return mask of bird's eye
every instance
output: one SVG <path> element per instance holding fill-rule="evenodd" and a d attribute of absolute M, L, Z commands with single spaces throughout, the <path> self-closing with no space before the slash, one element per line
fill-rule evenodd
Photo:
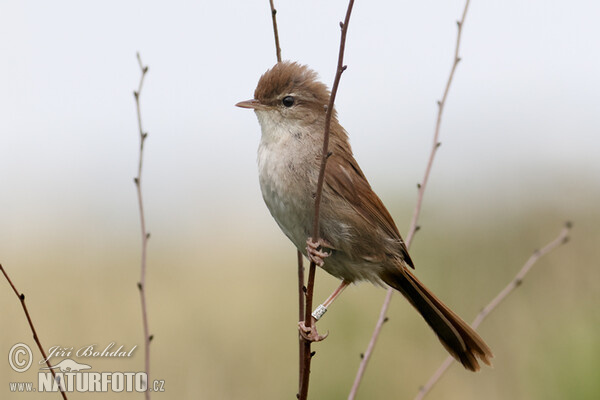
<path fill-rule="evenodd" d="M 290 96 L 287 96 L 282 99 L 282 102 L 284 106 L 289 108 L 290 107 L 294 104 L 294 97 Z"/>

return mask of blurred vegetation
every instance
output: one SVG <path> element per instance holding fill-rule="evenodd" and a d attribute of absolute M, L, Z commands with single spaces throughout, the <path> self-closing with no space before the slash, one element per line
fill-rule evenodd
<path fill-rule="evenodd" d="M 555 237 L 567 218 L 575 222 L 570 241 L 540 261 L 517 291 L 484 323 L 479 331 L 495 352 L 494 366 L 474 375 L 454 365 L 427 398 L 434 399 L 593 399 L 600 393 L 600 332 L 599 293 L 600 196 L 591 189 L 585 195 L 552 189 L 549 196 L 538 193 L 532 200 L 520 196 L 510 202 L 511 193 L 495 196 L 483 192 L 461 197 L 450 191 L 427 198 L 419 232 L 411 252 L 420 278 L 468 322 L 515 274 L 532 252 Z M 164 379 L 166 392 L 152 395 L 157 399 L 294 399 L 297 385 L 297 307 L 295 251 L 264 212 L 257 215 L 254 209 L 237 211 L 233 217 L 221 216 L 220 225 L 165 236 L 162 226 L 150 223 L 148 290 L 150 327 L 153 334 L 151 379 Z M 111 342 L 139 348 L 131 359 L 87 359 L 95 371 L 138 371 L 143 368 L 142 333 L 139 299 L 136 283 L 139 278 L 139 249 L 136 214 L 122 221 L 89 211 L 87 217 L 24 236 L 3 241 L 1 261 L 26 299 L 45 348 L 56 345 L 79 347 L 94 343 L 101 347 Z M 397 294 L 358 398 L 381 399 L 411 399 L 446 356 L 444 349 L 407 302 Z M 380 309 L 386 291 L 368 284 L 350 287 L 319 324 L 322 331 L 330 330 L 330 338 L 316 345 L 311 382 L 311 399 L 345 399 Z M 34 343 L 19 303 L 4 281 L 0 285 L 0 345 L 3 355 L 16 342 Z M 10 394 L 6 388 L 11 381 L 37 381 L 36 367 L 19 375 L 5 361 L 0 363 L 2 399 L 59 398 L 52 393 Z M 413 205 L 390 196 L 383 196 L 402 231 L 408 224 Z M 315 299 L 320 302 L 338 284 L 334 279 L 319 271 Z M 70 398 L 141 398 L 139 394 L 74 394 Z"/>

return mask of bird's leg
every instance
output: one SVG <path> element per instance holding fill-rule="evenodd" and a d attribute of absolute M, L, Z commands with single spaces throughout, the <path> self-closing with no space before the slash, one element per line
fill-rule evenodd
<path fill-rule="evenodd" d="M 307 257 L 309 261 L 314 262 L 317 266 L 322 267 L 324 264 L 324 258 L 328 257 L 332 253 L 322 250 L 323 247 L 331 248 L 328 242 L 321 238 L 317 242 L 313 241 L 312 237 L 307 238 L 307 248 L 306 246 L 307 253 Z"/>
<path fill-rule="evenodd" d="M 328 335 L 328 331 L 325 335 L 319 335 L 316 328 L 316 322 L 324 315 L 328 308 L 341 293 L 351 282 L 346 280 L 343 280 L 339 287 L 320 305 L 315 310 L 312 314 L 310 327 L 306 327 L 305 321 L 300 321 L 298 324 L 300 334 L 304 339 L 313 342 L 323 341 Z"/>

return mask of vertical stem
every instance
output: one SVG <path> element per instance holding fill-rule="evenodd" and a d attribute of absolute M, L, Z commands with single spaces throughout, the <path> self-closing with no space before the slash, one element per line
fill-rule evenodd
<path fill-rule="evenodd" d="M 277 11 L 274 6 L 274 4 L 273 0 L 269 0 L 270 4 L 272 19 L 274 35 L 276 51 L 276 54 L 277 62 L 281 62 L 282 61 L 281 56 L 281 50 L 279 40 L 278 30 L 276 17 Z"/>
<path fill-rule="evenodd" d="M 139 131 L 140 143 L 140 149 L 137 175 L 134 179 L 137 194 L 139 210 L 142 245 L 141 254 L 141 269 L 140 280 L 138 283 L 138 287 L 140 294 L 142 313 L 142 317 L 144 336 L 145 369 L 147 380 L 147 386 L 150 380 L 150 341 L 153 339 L 149 332 L 148 315 L 146 297 L 146 274 L 147 246 L 150 235 L 146 229 L 141 183 L 142 179 L 143 156 L 144 144 L 147 137 L 147 133 L 143 131 L 140 104 L 139 98 L 141 93 L 145 76 L 148 71 L 148 66 L 144 66 L 139 53 L 136 53 L 137 58 L 141 72 L 141 76 L 138 88 L 134 93 Z M 146 386 L 145 396 L 146 400 L 150 399 L 150 392 Z"/>
<path fill-rule="evenodd" d="M 327 162 L 331 120 L 333 113 L 335 99 L 342 74 L 346 68 L 343 62 L 347 32 L 354 1 L 350 0 L 348 6 L 344 22 L 340 22 L 341 34 L 340 45 L 336 73 L 326 113 L 325 126 L 320 168 L 315 199 L 315 215 L 313 223 L 313 233 L 312 238 L 315 242 L 319 242 L 319 223 L 320 209 L 325 172 Z M 312 354 L 310 350 L 311 343 L 308 341 L 304 341 L 304 365 L 302 371 L 302 382 L 299 397 L 302 400 L 306 399 L 308 395 L 308 391 Z M 306 295 L 305 310 L 305 323 L 311 321 L 312 304 L 316 266 L 314 262 L 310 262 L 309 273 Z"/>
<path fill-rule="evenodd" d="M 297 250 L 297 263 L 298 285 L 298 300 L 299 312 L 298 321 L 300 322 L 305 320 L 305 297 L 304 274 L 303 257 L 301 252 Z M 305 356 L 310 355 L 310 343 L 307 348 L 305 341 L 299 334 L 299 368 L 298 393 L 300 393 L 303 381 L 305 361 Z M 279 40 L 277 21 L 276 15 L 277 11 L 275 8 L 273 0 L 269 0 L 272 19 L 274 37 L 275 41 L 276 55 L 277 62 L 282 62 L 281 51 Z"/>
<path fill-rule="evenodd" d="M 298 321 L 300 322 L 304 320 L 305 293 L 304 290 L 304 270 L 302 254 L 300 251 L 297 251 L 298 275 L 298 280 L 299 312 Z M 299 394 L 301 388 L 303 376 L 304 358 L 304 353 L 305 347 L 303 337 L 299 335 L 299 370 L 298 391 Z"/>
<path fill-rule="evenodd" d="M 310 375 L 310 371 L 312 356 L 314 355 L 311 351 L 311 342 L 301 337 L 302 345 L 302 358 L 301 381 L 299 397 L 300 400 L 306 400 L 308 396 L 308 390 Z M 311 321 L 312 300 L 313 294 L 315 273 L 316 271 L 316 266 L 314 262 L 311 262 L 310 264 L 307 288 L 305 302 L 305 312 L 304 321 Z"/>

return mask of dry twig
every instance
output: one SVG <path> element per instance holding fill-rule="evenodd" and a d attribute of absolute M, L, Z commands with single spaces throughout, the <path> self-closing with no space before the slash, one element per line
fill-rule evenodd
<path fill-rule="evenodd" d="M 347 67 L 343 62 L 347 32 L 354 1 L 350 0 L 348 6 L 344 22 L 340 22 L 341 34 L 337 68 L 326 113 L 323 147 L 321 157 L 321 163 L 318 180 L 315 198 L 315 214 L 313 225 L 312 240 L 318 243 L 319 239 L 319 222 L 320 206 L 324 181 L 325 171 L 328 155 L 328 150 L 330 131 L 330 127 L 334 104 L 341 76 Z M 300 386 L 299 398 L 303 400 L 307 398 L 310 372 L 310 365 L 313 354 L 310 350 L 311 342 L 305 339 L 304 344 L 302 376 L 302 382 Z M 316 266 L 314 262 L 310 263 L 305 302 L 305 322 L 311 321 L 312 304 Z"/>
<path fill-rule="evenodd" d="M 304 275 L 303 256 L 301 252 L 297 250 L 298 276 L 298 286 L 299 308 L 299 322 L 302 322 L 304 319 L 304 308 L 305 296 Z M 302 335 L 298 334 L 299 342 L 299 371 L 298 390 L 299 394 L 303 379 L 304 358 L 305 344 Z"/>
<path fill-rule="evenodd" d="M 278 30 L 276 17 L 277 11 L 274 6 L 274 4 L 273 0 L 268 0 L 270 1 L 270 5 L 272 18 L 274 37 L 275 41 L 276 53 L 277 62 L 281 62 L 282 61 L 281 54 L 281 47 L 280 49 Z"/>
<path fill-rule="evenodd" d="M 569 236 L 568 236 L 572 226 L 571 222 L 567 222 L 557 237 L 546 245 L 540 250 L 536 250 L 529 258 L 510 283 L 502 290 L 498 294 L 493 300 L 480 311 L 470 326 L 476 330 L 483 321 L 495 308 L 499 306 L 504 299 L 513 292 L 516 288 L 520 286 L 524 278 L 536 262 L 541 258 L 559 246 L 568 242 Z M 450 355 L 445 360 L 430 378 L 425 385 L 420 388 L 415 400 L 422 400 L 426 395 L 440 379 L 453 362 L 454 360 Z"/>
<path fill-rule="evenodd" d="M 442 116 L 446 101 L 456 68 L 460 60 L 459 53 L 463 27 L 470 0 L 466 0 L 461 20 L 457 21 L 458 29 L 453 62 L 452 67 L 445 88 L 442 98 L 438 103 L 438 112 L 431 151 L 422 182 L 418 186 L 418 194 L 417 201 L 408 233 L 405 242 L 409 249 L 415 234 L 419 230 L 418 221 L 422 207 L 423 199 L 435 156 L 440 145 L 439 138 Z M 363 356 L 350 393 L 348 399 L 355 399 L 359 387 L 374 349 L 384 323 L 387 319 L 386 315 L 392 298 L 393 289 L 389 288 L 382 306 L 377 323 L 367 348 Z"/>
<path fill-rule="evenodd" d="M 18 291 L 6 272 L 3 266 L 0 263 L 0 269 L 13 290 L 15 294 L 19 299 L 33 335 L 33 338 L 37 345 L 49 369 L 53 376 L 55 382 L 59 382 L 57 380 L 56 374 L 50 363 L 46 354 L 42 346 L 33 323 L 31 318 L 27 307 L 25 301 L 25 295 Z M 68 400 L 66 394 L 62 389 L 62 387 L 59 383 L 60 392 L 64 400 Z"/>
<path fill-rule="evenodd" d="M 150 374 L 150 343 L 153 337 L 149 332 L 146 296 L 146 271 L 147 245 L 150 234 L 146 229 L 145 218 L 141 185 L 142 179 L 143 155 L 144 146 L 148 133 L 143 131 L 140 104 L 139 100 L 145 77 L 148 70 L 148 66 L 144 66 L 139 53 L 136 54 L 141 73 L 140 81 L 137 91 L 134 91 L 140 140 L 140 149 L 137 176 L 133 179 L 136 187 L 139 208 L 141 231 L 142 246 L 141 253 L 141 276 L 138 285 L 141 301 L 144 337 L 145 363 L 145 371 L 148 385 Z M 145 390 L 145 399 L 150 400 L 150 390 Z"/>
<path fill-rule="evenodd" d="M 297 254 L 298 287 L 299 309 L 299 314 L 298 321 L 301 322 L 304 320 L 304 306 L 305 298 L 304 273 L 303 258 L 302 254 L 298 249 Z M 277 22 L 276 16 L 277 12 L 275 8 L 273 0 L 269 0 L 272 18 L 274 38 L 275 39 L 276 57 L 278 63 L 282 61 Z M 302 383 L 304 361 L 304 353 L 305 347 L 301 335 L 299 335 L 299 372 L 298 389 L 299 393 Z"/>

